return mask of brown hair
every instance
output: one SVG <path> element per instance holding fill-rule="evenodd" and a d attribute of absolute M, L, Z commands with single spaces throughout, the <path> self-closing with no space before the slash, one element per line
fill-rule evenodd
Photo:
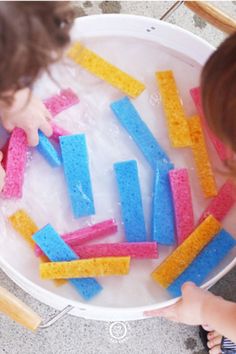
<path fill-rule="evenodd" d="M 31 2 L 26 1 L 14 2 L 2 1 L 0 4 L 0 100 L 9 100 L 9 92 L 15 91 L 27 86 L 31 86 L 40 73 L 41 69 L 48 70 L 48 66 L 60 57 L 63 47 L 70 41 L 69 31 L 73 22 L 74 14 L 70 3 L 65 1 L 60 2 L 54 1 L 45 2 L 41 1 Z"/>
<path fill-rule="evenodd" d="M 227 38 L 209 58 L 203 69 L 201 79 L 201 87 L 203 108 L 206 119 L 211 130 L 227 145 L 236 153 L 236 33 L 235 33 Z M 226 161 L 225 165 L 229 168 L 231 173 L 236 177 L 236 163 L 234 159 Z"/>
<path fill-rule="evenodd" d="M 226 143 L 231 146 L 234 151 L 236 151 L 236 33 L 235 33 L 224 41 L 214 53 L 209 58 L 203 69 L 201 79 L 201 87 L 203 108 L 205 116 L 210 128 Z"/>

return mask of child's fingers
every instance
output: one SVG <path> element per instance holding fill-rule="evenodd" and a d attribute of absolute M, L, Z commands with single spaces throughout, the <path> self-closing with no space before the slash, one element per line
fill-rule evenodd
<path fill-rule="evenodd" d="M 2 125 L 3 123 L 3 127 L 8 131 L 11 132 L 14 128 L 15 127 L 10 121 L 6 120 L 4 121 L 3 119 Z"/>
<path fill-rule="evenodd" d="M 199 291 L 199 289 L 193 282 L 187 281 L 189 282 L 186 282 L 182 285 L 181 290 L 183 298 L 183 299 L 187 298 L 191 298 L 192 296 L 193 295 L 194 295 L 196 291 Z"/>
<path fill-rule="evenodd" d="M 39 142 L 38 131 L 39 130 L 31 128 L 27 128 L 25 129 L 24 129 L 27 136 L 28 145 L 32 147 L 33 147 L 37 146 Z"/>
<path fill-rule="evenodd" d="M 46 120 L 50 122 L 52 120 L 52 116 L 50 112 L 45 108 L 44 111 L 44 115 L 45 113 Z"/>
<path fill-rule="evenodd" d="M 53 131 L 52 127 L 49 122 L 46 121 L 42 123 L 39 128 L 47 137 L 50 137 L 52 135 Z"/>

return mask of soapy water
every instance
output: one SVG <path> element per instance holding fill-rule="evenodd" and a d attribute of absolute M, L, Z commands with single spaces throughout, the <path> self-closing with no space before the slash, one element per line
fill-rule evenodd
<path fill-rule="evenodd" d="M 45 99 L 57 93 L 62 89 L 70 88 L 79 96 L 80 102 L 55 117 L 55 123 L 72 133 L 82 133 L 86 135 L 96 215 L 74 219 L 67 191 L 62 168 L 52 168 L 34 148 L 28 154 L 23 196 L 21 200 L 0 200 L 2 216 L 0 220 L 1 236 L 0 242 L 2 258 L 27 278 L 38 285 L 68 299 L 83 301 L 70 285 L 56 288 L 52 282 L 39 280 L 38 261 L 29 246 L 5 222 L 5 218 L 20 208 L 25 209 L 40 228 L 49 222 L 61 234 L 66 233 L 114 217 L 118 224 L 118 233 L 95 242 L 124 242 L 124 229 L 122 224 L 119 198 L 113 168 L 113 163 L 134 159 L 138 162 L 139 173 L 146 226 L 150 239 L 151 208 L 152 204 L 153 172 L 136 145 L 117 121 L 110 108 L 110 103 L 123 97 L 122 93 L 66 59 L 52 67 L 52 81 L 45 73 L 35 85 L 35 93 Z M 187 117 L 197 113 L 189 93 L 189 89 L 199 85 L 200 66 L 189 59 L 184 58 L 152 42 L 125 37 L 115 37 L 111 42 L 110 38 L 102 37 L 98 39 L 88 39 L 84 41 L 87 46 L 136 78 L 145 83 L 146 89 L 139 97 L 132 102 L 158 141 L 174 163 L 176 168 L 187 167 L 189 171 L 195 219 L 196 221 L 208 203 L 203 196 L 196 173 L 191 149 L 173 149 L 170 145 L 163 110 L 154 75 L 156 71 L 173 70 L 183 102 Z M 153 282 L 150 276 L 151 271 L 172 251 L 173 247 L 159 246 L 159 260 L 132 260 L 130 274 L 124 277 L 98 278 L 104 289 L 100 294 L 89 303 L 102 306 L 126 307 L 141 306 L 152 304 L 170 299 L 170 295 Z M 236 209 L 232 209 L 222 225 L 235 236 L 233 215 Z M 214 168 L 219 168 L 221 164 L 211 144 L 208 142 L 209 151 Z M 216 177 L 218 188 L 222 185 L 225 178 L 217 173 Z M 216 272 L 230 262 L 232 255 L 224 261 Z"/>

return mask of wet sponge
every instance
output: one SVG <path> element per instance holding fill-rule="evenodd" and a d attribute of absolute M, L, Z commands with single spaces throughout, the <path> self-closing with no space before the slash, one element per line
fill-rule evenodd
<path fill-rule="evenodd" d="M 164 245 L 171 245 L 175 243 L 175 230 L 174 213 L 172 197 L 169 178 L 168 172 L 175 167 L 169 163 L 157 163 L 157 167 L 156 172 L 154 186 L 153 204 L 152 223 L 152 240 Z"/>
<path fill-rule="evenodd" d="M 190 234 L 194 228 L 194 218 L 190 185 L 190 183 L 187 169 L 184 168 L 180 169 L 176 169 L 169 172 L 170 183 L 173 197 L 175 214 L 175 221 L 177 234 L 178 244 L 181 244 Z"/>
<path fill-rule="evenodd" d="M 124 275 L 128 274 L 129 270 L 130 261 L 130 257 L 107 257 L 103 258 L 96 258 L 81 260 L 66 262 L 58 262 L 54 263 L 52 262 L 44 263 L 40 265 L 40 275 L 42 279 L 60 279 L 75 278 L 79 277 L 80 278 L 94 276 L 105 276 Z"/>
<path fill-rule="evenodd" d="M 55 95 L 43 101 L 46 107 L 50 112 L 53 116 L 55 116 L 64 110 L 67 109 L 76 104 L 79 103 L 79 99 L 77 95 L 70 89 L 64 89 L 57 95 Z"/>
<path fill-rule="evenodd" d="M 42 250 L 49 259 L 50 261 L 55 262 L 70 261 L 78 259 L 78 257 L 68 245 L 66 244 L 52 227 L 52 226 L 48 224 L 43 228 L 34 234 L 33 239 Z M 100 292 L 102 288 L 96 280 L 92 278 L 86 278 L 84 279 L 71 279 L 70 282 L 74 286 L 84 299 L 88 300 L 92 298 Z"/>
<path fill-rule="evenodd" d="M 154 270 L 152 274 L 152 278 L 162 286 L 166 288 L 186 269 L 193 260 L 200 252 L 209 242 L 220 230 L 221 226 L 219 222 L 215 218 L 210 215 L 203 221 L 181 245 Z"/>
<path fill-rule="evenodd" d="M 91 245 L 84 245 L 75 247 L 74 250 L 80 257 L 84 259 L 86 258 L 109 257 L 117 256 L 120 257 L 125 256 L 129 256 L 133 258 L 141 259 L 156 258 L 158 257 L 157 244 L 156 242 L 133 242 L 135 243 L 127 242 L 122 243 L 111 243 Z"/>
<path fill-rule="evenodd" d="M 197 173 L 199 177 L 201 187 L 206 198 L 207 197 L 212 197 L 217 195 L 217 189 L 215 180 L 211 165 L 209 159 L 204 137 L 202 130 L 200 118 L 197 116 L 193 116 L 188 120 L 192 142 L 192 149 L 195 161 Z"/>
<path fill-rule="evenodd" d="M 39 132 L 39 144 L 37 145 L 37 149 L 42 156 L 47 160 L 52 167 L 57 167 L 61 165 L 61 159 L 58 153 L 47 137 L 40 131 Z"/>
<path fill-rule="evenodd" d="M 157 72 L 156 75 L 157 80 L 162 101 L 165 114 L 167 121 L 169 133 L 170 140 L 174 148 L 175 147 L 182 147 L 191 146 L 191 140 L 190 136 L 189 129 L 186 118 L 182 103 L 179 95 L 174 76 L 172 71 L 163 71 L 161 72 Z"/>
<path fill-rule="evenodd" d="M 125 230 L 125 234 L 127 241 L 132 242 L 139 242 L 146 241 L 146 232 L 143 209 L 140 186 L 139 181 L 138 173 L 137 162 L 133 160 L 114 164 L 114 168 L 117 182 L 121 205 L 122 218 L 123 220 Z"/>
<path fill-rule="evenodd" d="M 74 215 L 76 217 L 80 217 L 95 214 L 94 202 L 93 198 L 91 180 L 89 170 L 89 164 L 86 143 L 85 134 L 78 134 L 80 135 L 63 136 L 59 138 L 61 147 L 64 170 L 65 177 Z"/>
<path fill-rule="evenodd" d="M 125 128 L 128 133 L 133 139 L 153 169 L 155 170 L 156 166 L 157 160 L 170 161 L 167 155 L 158 143 L 153 135 L 145 123 L 141 118 L 139 114 L 135 108 L 132 104 L 128 97 L 124 97 L 122 100 L 116 101 L 111 104 L 111 108 L 121 125 Z"/>
<path fill-rule="evenodd" d="M 234 204 L 236 200 L 236 186 L 234 182 L 230 180 L 228 180 L 220 189 L 216 197 L 213 198 L 201 216 L 199 222 L 201 222 L 209 215 L 213 215 L 218 221 L 222 221 Z"/>
<path fill-rule="evenodd" d="M 93 74 L 107 82 L 120 90 L 126 94 L 132 97 L 136 97 L 142 93 L 145 88 L 144 84 L 134 78 L 123 71 L 119 69 L 105 60 L 95 53 L 88 49 L 84 47 L 79 43 L 75 43 L 70 49 L 68 53 L 68 56 L 81 66 L 86 69 Z"/>
<path fill-rule="evenodd" d="M 200 286 L 205 279 L 223 259 L 230 251 L 234 247 L 236 246 L 236 240 L 232 238 L 230 234 L 224 230 L 221 230 L 215 237 L 201 252 L 184 272 L 166 289 L 174 296 L 181 296 L 181 288 L 183 284 L 187 281 L 191 281 Z"/>
<path fill-rule="evenodd" d="M 33 235 L 38 231 L 38 227 L 37 226 L 31 218 L 24 210 L 20 209 L 10 216 L 8 218 L 13 228 L 32 246 L 30 247 L 34 247 L 35 243 L 32 238 Z"/>
<path fill-rule="evenodd" d="M 27 140 L 25 132 L 19 128 L 15 128 L 11 134 L 9 141 L 5 161 L 5 168 L 6 172 L 5 179 L 5 183 L 3 188 L 2 195 L 5 198 L 22 198 L 22 192 L 24 179 L 24 175 L 26 166 L 27 152 Z"/>

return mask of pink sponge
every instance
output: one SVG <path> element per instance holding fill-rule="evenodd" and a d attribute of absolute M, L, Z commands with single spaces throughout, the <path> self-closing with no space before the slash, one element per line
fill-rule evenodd
<path fill-rule="evenodd" d="M 77 95 L 70 89 L 64 89 L 57 95 L 55 95 L 43 101 L 45 105 L 48 110 L 49 110 L 53 117 L 55 116 L 64 110 L 67 109 L 76 104 L 79 103 L 79 99 Z"/>
<path fill-rule="evenodd" d="M 110 257 L 114 256 L 116 257 L 129 256 L 132 258 L 146 259 L 151 258 L 158 258 L 157 243 L 155 242 L 128 242 L 126 243 L 108 243 L 104 244 L 88 245 L 78 246 L 74 247 L 74 250 L 80 258 L 84 258 L 85 259 L 89 258 L 106 257 Z"/>
<path fill-rule="evenodd" d="M 59 141 L 59 137 L 61 136 L 68 135 L 72 134 L 60 126 L 56 125 L 58 124 L 52 123 L 53 134 L 51 134 L 53 135 L 49 138 L 52 139 L 56 142 L 58 143 Z"/>
<path fill-rule="evenodd" d="M 194 228 L 194 217 L 193 212 L 191 192 L 189 178 L 187 169 L 183 168 L 181 169 L 175 169 L 169 171 L 169 175 L 174 204 L 175 216 L 178 244 L 180 244 L 190 235 Z"/>
<path fill-rule="evenodd" d="M 25 132 L 19 128 L 15 128 L 12 133 L 9 140 L 6 153 L 4 165 L 6 172 L 4 188 L 3 187 L 2 196 L 5 198 L 22 198 L 22 191 L 24 178 L 24 174 L 26 165 L 27 151 L 27 140 Z"/>
<path fill-rule="evenodd" d="M 197 110 L 202 120 L 204 126 L 211 141 L 214 146 L 217 153 L 221 160 L 224 161 L 230 158 L 232 154 L 232 152 L 224 146 L 224 145 L 213 133 L 209 128 L 205 120 L 201 101 L 201 96 L 200 89 L 201 88 L 197 87 L 190 90 L 190 93 L 195 104 Z"/>
<path fill-rule="evenodd" d="M 219 191 L 217 196 L 211 200 L 210 204 L 208 206 L 201 216 L 199 222 L 200 223 L 209 215 L 213 215 L 218 221 L 222 221 L 223 219 L 232 207 L 236 200 L 236 185 L 230 180 L 228 180 L 221 188 Z"/>
<path fill-rule="evenodd" d="M 67 233 L 61 236 L 66 243 L 73 248 L 77 245 L 77 246 L 92 240 L 98 239 L 102 237 L 108 236 L 117 232 L 117 225 L 115 220 L 114 219 L 111 219 L 104 221 L 85 228 L 69 233 Z M 36 245 L 35 250 L 35 254 L 38 256 L 42 255 L 43 253 L 40 248 Z"/>

